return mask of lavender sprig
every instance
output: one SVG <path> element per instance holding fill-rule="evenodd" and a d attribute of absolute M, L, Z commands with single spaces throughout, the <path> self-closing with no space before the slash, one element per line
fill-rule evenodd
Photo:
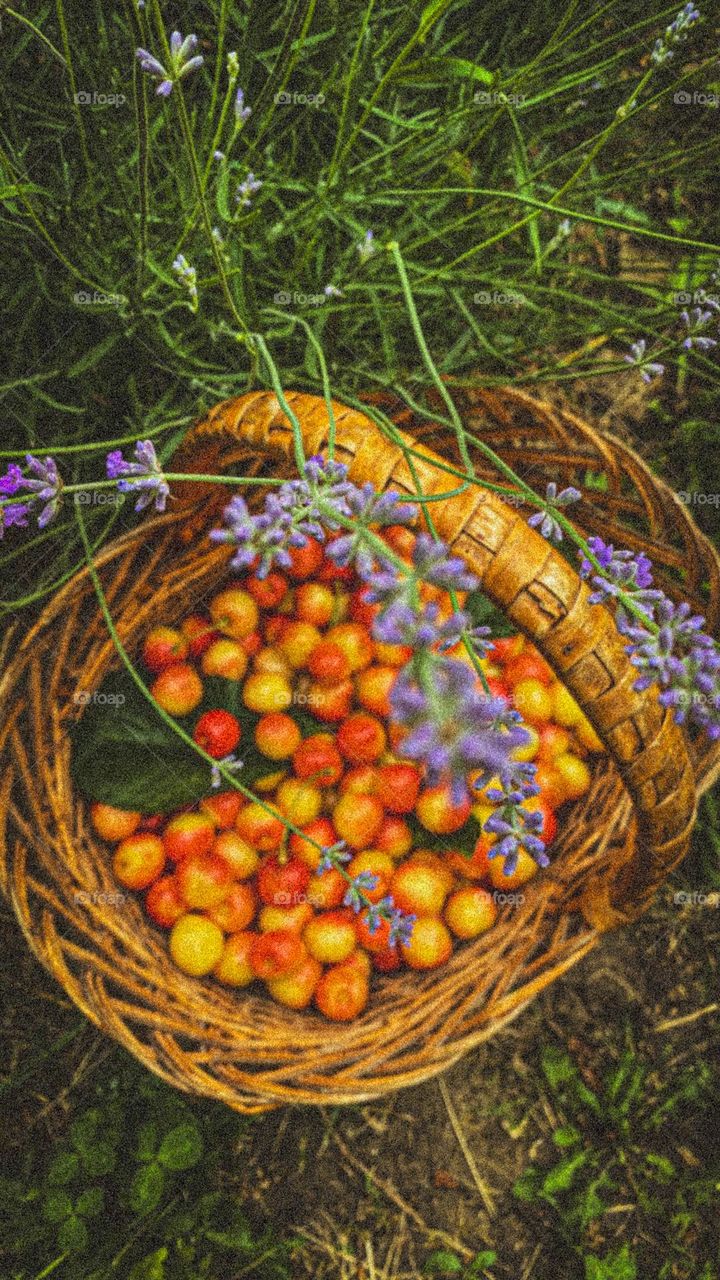
<path fill-rule="evenodd" d="M 637 367 L 644 382 L 650 383 L 654 376 L 663 376 L 666 367 L 661 363 L 651 360 L 646 352 L 647 342 L 642 338 L 631 344 L 630 353 L 624 356 L 624 360 L 629 364 Z"/>
<path fill-rule="evenodd" d="M 170 36 L 170 65 L 168 69 L 150 52 L 142 48 L 136 50 L 142 71 L 161 82 L 156 91 L 158 95 L 166 97 L 170 95 L 175 84 L 203 65 L 204 59 L 202 55 L 195 55 L 194 51 L 198 43 L 198 37 L 192 33 L 183 39 L 181 32 L 175 31 Z"/>
<path fill-rule="evenodd" d="M 695 724 L 705 730 L 711 739 L 720 738 L 720 650 L 714 639 L 702 631 L 705 618 L 693 614 L 687 602 L 677 605 L 660 590 L 653 588 L 652 564 L 644 554 L 615 549 L 598 538 L 591 538 L 588 545 L 603 570 L 599 575 L 587 558 L 583 557 L 580 570 L 582 577 L 591 576 L 596 589 L 590 598 L 592 604 L 617 600 L 616 626 L 627 639 L 631 662 L 641 673 L 634 687 L 639 691 L 658 685 L 661 704 L 672 709 L 675 722 Z M 631 615 L 617 596 L 621 590 L 643 609 L 644 620 Z"/>
<path fill-rule="evenodd" d="M 438 785 L 449 778 L 453 803 L 460 806 L 468 796 L 467 773 L 480 770 L 486 779 L 509 769 L 512 751 L 528 742 L 530 735 L 520 725 L 520 714 L 509 709 L 505 699 L 487 695 L 479 687 L 475 674 L 465 663 L 435 655 L 427 648 L 419 648 L 411 661 L 400 670 L 390 694 L 392 719 L 408 730 L 398 749 L 399 753 L 423 765 L 429 786 Z"/>
<path fill-rule="evenodd" d="M 687 38 L 687 34 L 690 29 L 700 18 L 700 12 L 693 3 L 687 3 L 670 25 L 666 29 L 663 37 L 657 39 L 651 55 L 652 62 L 658 66 L 662 65 L 674 56 L 673 47 Z"/>
<path fill-rule="evenodd" d="M 383 918 L 390 922 L 388 943 L 392 946 L 397 942 L 408 943 L 416 916 L 403 912 L 395 906 L 392 897 L 387 896 L 376 903 L 371 903 L 365 894 L 377 887 L 378 877 L 368 871 L 359 872 L 355 877 L 350 877 L 342 864 L 351 860 L 351 855 L 346 849 L 344 840 L 325 849 L 317 869 L 318 874 L 333 869 L 338 869 L 348 881 L 348 887 L 342 903 L 358 913 L 365 908 L 367 912 L 367 924 L 372 935 L 377 931 Z"/>
<path fill-rule="evenodd" d="M 187 260 L 182 254 L 178 254 L 172 265 L 172 268 L 179 280 L 187 290 L 190 297 L 192 310 L 197 311 L 198 296 L 197 283 L 197 275 L 196 270 Z"/>
<path fill-rule="evenodd" d="M 48 456 L 43 462 L 31 454 L 26 454 L 26 464 L 31 474 L 27 476 L 17 464 L 9 464 L 6 475 L 0 478 L 0 494 L 4 495 L 4 500 L 0 500 L 2 515 L 0 519 L 0 539 L 8 527 L 27 527 L 28 515 L 41 505 L 37 519 L 39 528 L 45 528 L 56 516 L 59 510 L 63 484 L 55 460 Z M 17 498 L 19 494 L 25 495 L 24 501 Z"/>
<path fill-rule="evenodd" d="M 235 197 L 236 201 L 241 207 L 246 208 L 250 207 L 252 203 L 252 197 L 262 188 L 263 184 L 262 180 L 256 179 L 253 173 L 249 172 L 243 182 L 238 185 Z"/>
<path fill-rule="evenodd" d="M 717 345 L 717 341 L 702 332 L 714 317 L 712 308 L 704 310 L 696 305 L 689 314 L 686 309 L 681 312 L 681 318 L 687 330 L 687 334 L 681 344 L 684 349 L 689 350 L 695 347 L 702 351 L 710 350 Z"/>
<path fill-rule="evenodd" d="M 234 113 L 237 126 L 242 126 L 249 118 L 252 113 L 252 108 L 245 105 L 244 93 L 242 88 L 238 88 L 236 94 L 234 104 Z"/>
<path fill-rule="evenodd" d="M 117 487 L 120 492 L 140 492 L 135 507 L 135 512 L 141 512 L 153 503 L 156 511 L 163 512 L 170 492 L 169 487 L 159 463 L 152 441 L 137 441 L 134 449 L 136 462 L 125 461 L 120 450 L 113 451 L 107 455 L 106 465 L 108 479 L 117 480 Z"/>
<path fill-rule="evenodd" d="M 258 576 L 265 577 L 273 565 L 286 569 L 291 565 L 290 548 L 304 546 L 309 536 L 325 541 L 326 530 L 335 531 L 341 526 L 335 517 L 348 518 L 353 514 L 350 504 L 353 500 L 357 512 L 368 500 L 368 495 L 347 480 L 347 467 L 342 464 L 311 457 L 305 465 L 303 478 L 287 482 L 266 499 L 264 511 L 256 515 L 251 514 L 244 500 L 238 496 L 233 498 L 223 512 L 227 528 L 212 530 L 210 536 L 214 542 L 234 544 L 237 549 L 231 563 L 234 568 L 246 568 L 258 557 Z M 339 537 L 328 549 L 337 563 L 349 560 L 359 542 L 352 537 L 347 541 Z M 374 509 L 373 515 L 395 524 L 402 516 L 402 509 L 385 495 L 385 507 Z"/>
<path fill-rule="evenodd" d="M 544 844 L 537 833 L 542 829 L 543 816 L 540 812 L 522 808 L 517 796 L 521 793 L 513 790 L 492 790 L 487 791 L 488 798 L 495 801 L 500 806 L 484 823 L 483 830 L 499 837 L 488 851 L 488 858 L 504 857 L 503 874 L 510 876 L 516 869 L 520 851 L 524 850 L 531 855 L 541 868 L 547 866 L 549 861 Z"/>
<path fill-rule="evenodd" d="M 559 543 L 563 540 L 563 531 L 557 520 L 552 514 L 553 508 L 561 508 L 580 500 L 581 496 L 580 492 L 572 486 L 566 487 L 558 494 L 556 482 L 548 482 L 546 490 L 545 507 L 530 517 L 527 523 L 532 527 L 539 527 L 540 532 L 543 537 Z"/>

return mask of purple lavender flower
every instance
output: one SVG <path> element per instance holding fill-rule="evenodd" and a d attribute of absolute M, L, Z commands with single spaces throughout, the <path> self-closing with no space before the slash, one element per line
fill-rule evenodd
<path fill-rule="evenodd" d="M 12 496 L 18 492 L 23 476 L 22 470 L 18 464 L 9 463 L 7 472 L 5 476 L 0 477 L 0 493 L 8 496 Z"/>
<path fill-rule="evenodd" d="M 675 722 L 682 723 L 688 720 L 705 728 L 711 738 L 720 737 L 720 652 L 713 639 L 702 631 L 704 617 L 693 614 L 687 601 L 677 605 L 664 595 L 655 608 L 655 621 L 659 629 L 655 634 L 638 624 L 626 628 L 632 664 L 642 672 L 634 687 L 641 691 L 654 683 L 660 687 L 659 699 L 662 705 L 673 708 Z"/>
<path fill-rule="evenodd" d="M 543 820 L 541 813 L 524 809 L 516 804 L 508 804 L 488 818 L 484 824 L 483 830 L 496 835 L 498 839 L 488 852 L 488 858 L 500 857 L 504 859 L 503 874 L 510 876 L 516 868 L 520 850 L 524 849 L 542 868 L 550 864 L 543 842 L 536 833 L 541 829 Z"/>
<path fill-rule="evenodd" d="M 324 294 L 327 298 L 340 297 L 344 296 L 341 290 L 331 283 L 324 286 L 323 291 Z"/>
<path fill-rule="evenodd" d="M 351 861 L 352 855 L 347 850 L 345 841 L 341 840 L 334 845 L 324 848 L 323 853 L 317 868 L 318 874 L 340 867 L 344 863 Z"/>
<path fill-rule="evenodd" d="M 589 545 L 608 578 L 595 574 L 591 580 L 598 590 L 589 598 L 595 603 L 616 598 L 620 589 L 641 605 L 646 621 L 639 619 L 617 602 L 616 621 L 619 630 L 627 639 L 631 662 L 641 672 L 634 688 L 640 691 L 657 684 L 661 704 L 673 710 L 675 721 L 693 723 L 704 729 L 712 739 L 720 738 L 720 650 L 714 640 L 701 630 L 705 619 L 693 614 L 687 601 L 677 605 L 661 591 L 652 589 L 652 564 L 641 552 L 636 556 L 629 550 L 618 551 L 598 538 L 589 539 Z M 583 557 L 580 571 L 583 578 L 594 572 L 594 567 Z"/>
<path fill-rule="evenodd" d="M 651 361 L 646 353 L 646 339 L 640 339 L 631 345 L 630 350 L 631 354 L 627 354 L 623 357 L 626 362 L 638 368 L 644 382 L 649 383 L 653 376 L 661 376 L 665 370 L 665 366 L 658 362 Z"/>
<path fill-rule="evenodd" d="M 139 490 L 139 497 L 134 509 L 137 513 L 143 511 L 154 501 L 155 509 L 159 512 L 164 511 L 170 490 L 161 468 L 151 440 L 137 442 L 134 447 L 136 462 L 127 462 L 119 449 L 107 454 L 107 474 L 109 479 L 117 480 L 118 491 L 131 493 Z"/>
<path fill-rule="evenodd" d="M 257 180 L 252 172 L 249 172 L 245 179 L 237 186 L 235 199 L 241 206 L 246 208 L 251 206 L 253 196 L 260 190 L 263 185 L 262 180 Z"/>
<path fill-rule="evenodd" d="M 25 526 L 27 514 L 38 504 L 42 504 L 42 509 L 38 516 L 38 527 L 43 528 L 55 518 L 60 507 L 62 484 L 54 458 L 48 457 L 42 462 L 31 454 L 26 454 L 26 463 L 31 474 L 26 476 L 16 464 L 11 464 L 6 475 L 0 482 L 1 491 L 11 497 L 21 492 L 28 494 L 27 502 L 13 502 L 4 506 L 3 513 L 4 528 L 12 525 Z"/>
<path fill-rule="evenodd" d="M 416 575 L 424 581 L 446 590 L 472 591 L 478 586 L 478 579 L 468 569 L 464 560 L 449 553 L 447 545 L 425 533 L 419 533 L 414 544 L 412 560 Z"/>
<path fill-rule="evenodd" d="M 396 593 L 401 590 L 401 585 L 410 580 L 407 576 L 400 580 L 391 561 L 379 558 L 374 550 L 368 547 L 365 532 L 370 525 L 386 526 L 411 522 L 415 514 L 412 507 L 401 502 L 398 493 L 392 489 L 379 495 L 370 482 L 361 487 L 350 485 L 345 493 L 345 515 L 355 518 L 356 524 L 354 531 L 345 533 L 329 545 L 327 555 L 340 567 L 353 564 L 359 576 L 372 584 L 374 593 L 380 582 L 392 583 L 391 591 Z M 369 599 L 374 600 L 377 596 L 370 594 Z"/>
<path fill-rule="evenodd" d="M 393 899 L 388 896 L 376 903 L 372 903 L 367 907 L 366 916 L 366 921 L 370 934 L 374 935 L 380 926 L 382 919 L 386 918 L 390 918 L 390 913 L 395 909 Z"/>
<path fill-rule="evenodd" d="M 493 647 L 492 638 L 492 629 L 488 626 L 477 626 L 466 631 L 466 637 L 475 653 L 481 658 L 486 657 L 491 651 Z M 444 646 L 440 646 L 442 650 Z"/>
<path fill-rule="evenodd" d="M 688 332 L 682 343 L 684 349 L 689 350 L 695 347 L 702 351 L 709 350 L 717 345 L 717 341 L 701 332 L 713 318 L 713 310 L 704 310 L 696 305 L 689 314 L 687 310 L 681 311 L 681 318 Z"/>
<path fill-rule="evenodd" d="M 343 905 L 352 907 L 355 912 L 359 912 L 366 905 L 363 894 L 376 888 L 379 882 L 379 878 L 370 871 L 362 871 L 351 880 L 343 900 Z"/>
<path fill-rule="evenodd" d="M 2 518 L 0 521 L 0 540 L 4 535 L 4 529 L 12 527 L 27 527 L 30 508 L 30 503 L 25 503 L 16 502 L 1 507 Z"/>
<path fill-rule="evenodd" d="M 442 622 L 439 618 L 440 611 L 435 601 L 428 602 L 420 612 L 397 600 L 380 612 L 373 624 L 373 635 L 383 643 L 406 645 L 415 648 L 439 646 L 441 651 L 457 644 L 469 622 L 468 615 L 458 610 Z"/>
<path fill-rule="evenodd" d="M 577 489 L 571 486 L 565 488 L 558 495 L 556 482 L 548 482 L 546 490 L 545 508 L 536 513 L 528 519 L 528 524 L 532 527 L 539 527 L 541 535 L 545 538 L 560 543 L 564 537 L 561 526 L 552 514 L 552 508 L 564 507 L 581 499 L 581 494 Z"/>
<path fill-rule="evenodd" d="M 652 618 L 652 605 L 663 597 L 663 593 L 652 588 L 652 566 L 650 560 L 642 553 L 635 554 L 629 550 L 617 550 L 596 536 L 588 539 L 588 545 L 603 569 L 603 575 L 598 575 L 590 561 L 581 553 L 580 575 L 584 578 L 590 577 L 595 590 L 590 597 L 591 604 L 603 603 L 612 598 L 617 599 L 621 591 L 631 593 L 635 602 L 645 609 L 649 609 L 648 617 Z M 621 631 L 630 623 L 622 604 L 618 602 L 617 623 Z"/>
<path fill-rule="evenodd" d="M 414 924 L 417 918 L 415 914 L 405 914 L 399 908 L 394 908 L 390 915 L 390 927 L 388 937 L 388 945 L 393 946 L 397 944 L 408 946 L 411 937 Z"/>
<path fill-rule="evenodd" d="M 473 672 L 463 662 L 430 656 L 428 661 L 412 661 L 400 670 L 390 695 L 392 719 L 409 729 L 398 749 L 401 754 L 425 766 L 428 785 L 432 786 L 450 779 L 453 803 L 461 804 L 468 796 L 467 774 L 481 769 L 486 780 L 508 768 L 512 751 L 528 742 L 528 734 L 520 725 L 520 716 L 509 709 L 505 699 L 484 695 Z"/>
<path fill-rule="evenodd" d="M 174 31 L 170 38 L 170 67 L 168 71 L 159 60 L 147 50 L 138 47 L 136 52 L 142 71 L 160 81 L 156 94 L 166 97 L 172 92 L 173 85 L 203 65 L 204 59 L 201 55 L 192 56 L 198 42 L 197 36 L 193 34 L 183 38 L 180 32 Z"/>
<path fill-rule="evenodd" d="M 21 488 L 30 492 L 34 495 L 35 500 L 44 504 L 38 518 L 38 527 L 43 528 L 55 518 L 59 509 L 62 484 L 55 461 L 50 457 L 46 457 L 44 464 L 38 459 L 29 454 L 25 456 L 27 465 L 34 474 L 34 480 L 24 476 L 20 484 Z"/>
<path fill-rule="evenodd" d="M 693 3 L 687 3 L 670 25 L 666 29 L 663 37 L 657 39 L 651 54 L 651 59 L 655 65 L 662 65 L 674 56 L 672 47 L 687 38 L 688 30 L 700 19 L 700 12 Z"/>
<path fill-rule="evenodd" d="M 291 560 L 288 548 L 292 545 L 292 516 L 289 511 L 266 504 L 265 512 L 259 515 L 251 514 L 244 499 L 236 494 L 224 510 L 225 529 L 213 529 L 209 535 L 212 542 L 234 544 L 237 549 L 230 563 L 234 569 L 247 569 L 259 557 L 258 576 L 265 577 L 275 563 L 281 568 L 290 568 Z"/>
<path fill-rule="evenodd" d="M 291 565 L 290 548 L 304 546 L 309 536 L 324 542 L 326 535 L 325 530 L 338 527 L 333 515 L 349 516 L 347 499 L 354 486 L 346 479 L 347 469 L 344 465 L 313 458 L 306 464 L 304 478 L 287 482 L 266 498 L 264 510 L 256 515 L 251 514 L 243 498 L 235 496 L 224 510 L 224 517 L 227 528 L 211 530 L 210 537 L 213 542 L 233 544 L 238 548 L 231 563 L 234 568 L 246 568 L 259 558 L 258 576 L 265 577 L 274 563 L 283 569 Z"/>
<path fill-rule="evenodd" d="M 234 112 L 236 121 L 239 127 L 245 123 L 252 113 L 252 108 L 245 105 L 244 94 L 242 88 L 238 88 L 236 93 L 234 105 Z"/>

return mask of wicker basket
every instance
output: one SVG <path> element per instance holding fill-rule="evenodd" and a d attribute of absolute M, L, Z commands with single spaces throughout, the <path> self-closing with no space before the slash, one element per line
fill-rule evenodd
<path fill-rule="evenodd" d="M 229 992 L 213 981 L 187 979 L 171 964 L 165 937 L 152 927 L 135 898 L 114 906 L 104 897 L 115 890 L 106 849 L 97 845 L 70 780 L 67 726 L 82 713 L 73 694 L 94 689 L 117 662 L 87 572 L 79 573 L 53 598 L 31 630 L 16 644 L 2 680 L 4 764 L 0 876 L 31 948 L 88 1017 L 161 1077 L 184 1091 L 212 1096 L 245 1113 L 289 1103 L 348 1103 L 368 1100 L 440 1073 L 523 1009 L 529 1000 L 588 952 L 605 929 L 636 916 L 687 850 L 699 793 L 720 769 L 720 747 L 688 737 L 659 705 L 654 691 L 633 692 L 634 673 L 608 610 L 588 604 L 588 591 L 563 556 L 526 525 L 527 512 L 472 487 L 432 508 L 438 531 L 468 559 L 487 593 L 534 642 L 583 707 L 609 750 L 595 771 L 590 792 L 574 808 L 554 846 L 552 865 L 527 887 L 522 905 L 504 909 L 495 929 L 457 950 L 443 969 L 427 974 L 410 972 L 379 979 L 366 1013 L 348 1025 L 330 1025 L 315 1012 L 295 1013 L 254 992 Z M 608 488 L 573 509 L 581 527 L 650 554 L 664 589 L 692 600 L 715 630 L 720 606 L 718 559 L 679 501 L 624 443 L 599 435 L 572 414 L 509 389 L 466 394 L 460 406 L 468 429 L 481 436 L 541 491 L 549 478 L 584 486 L 587 472 L 605 472 Z M 227 573 L 228 549 L 212 547 L 202 536 L 217 520 L 228 493 L 222 486 L 183 485 L 170 511 L 118 538 L 98 558 L 99 571 L 121 639 L 132 653 L 153 621 L 176 619 L 208 597 Z M 218 405 L 189 435 L 174 470 L 219 471 L 239 462 L 245 473 L 292 472 L 291 429 L 273 394 L 256 393 Z M 335 403 L 338 459 L 349 462 L 351 479 L 414 491 L 409 462 L 427 494 L 458 486 L 422 440 L 456 463 L 456 438 L 448 431 L 399 414 L 408 456 L 364 415 Z M 287 397 L 300 421 L 308 454 L 322 451 L 328 434 L 324 400 L 297 392 Z M 478 472 L 493 474 L 477 453 Z"/>

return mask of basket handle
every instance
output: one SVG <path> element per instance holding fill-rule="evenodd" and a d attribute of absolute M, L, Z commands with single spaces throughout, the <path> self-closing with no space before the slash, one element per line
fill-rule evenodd
<path fill-rule="evenodd" d="M 687 853 L 697 808 L 695 778 L 686 740 L 669 709 L 662 708 L 653 687 L 639 693 L 633 688 L 637 675 L 608 609 L 590 604 L 588 587 L 560 554 L 495 493 L 475 487 L 433 506 L 437 532 L 470 562 L 484 592 L 526 634 L 575 697 L 608 750 L 633 801 L 638 826 L 633 858 L 608 872 L 605 866 L 587 885 L 579 905 L 590 924 L 602 930 L 635 918 L 646 908 L 658 886 Z M 188 434 L 177 457 L 182 471 L 220 471 L 239 458 L 272 450 L 293 458 L 292 429 L 273 392 L 257 392 L 224 401 L 213 408 Z M 333 401 L 336 430 L 336 459 L 349 464 L 351 480 L 372 483 L 379 491 L 389 486 L 410 494 L 417 490 L 401 447 L 389 441 L 366 415 Z M 327 447 L 328 417 L 324 398 L 300 392 L 287 392 L 285 398 L 301 424 L 306 455 L 318 454 Z M 414 450 L 413 466 L 424 494 L 441 493 L 448 488 L 448 475 L 438 468 L 439 456 L 401 431 L 398 437 Z M 183 505 L 191 503 L 199 520 L 207 521 L 211 487 L 187 485 L 177 493 Z M 211 505 L 222 507 L 228 498 L 216 485 Z"/>

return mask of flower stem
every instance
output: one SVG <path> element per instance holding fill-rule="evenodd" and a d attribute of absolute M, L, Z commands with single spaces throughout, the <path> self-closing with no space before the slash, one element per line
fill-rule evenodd
<path fill-rule="evenodd" d="M 248 327 L 238 310 L 229 283 L 222 255 L 212 233 L 212 226 L 203 187 L 203 182 L 181 83 L 177 80 L 172 89 L 177 98 L 182 133 L 190 165 L 193 182 L 203 221 L 223 293 L 231 313 L 245 340 L 248 336 Z M 171 51 L 160 12 L 158 0 L 153 0 L 153 10 L 167 65 L 172 65 Z"/>

